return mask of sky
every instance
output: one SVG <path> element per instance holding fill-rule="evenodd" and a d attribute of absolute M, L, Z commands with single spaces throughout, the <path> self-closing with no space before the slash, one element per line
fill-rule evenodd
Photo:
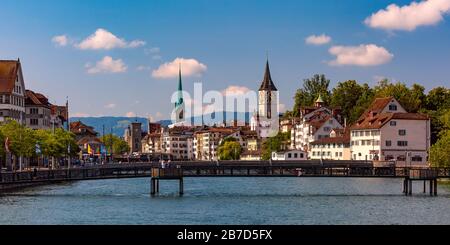
<path fill-rule="evenodd" d="M 63 0 L 2 0 L 0 6 L 0 59 L 21 59 L 27 88 L 47 95 L 52 103 L 63 104 L 69 98 L 71 116 L 128 116 L 150 117 L 154 120 L 168 119 L 173 108 L 170 98 L 177 88 L 178 65 L 182 64 L 184 89 L 191 93 L 196 82 L 202 82 L 204 92 L 214 90 L 235 93 L 258 89 L 263 76 L 267 53 L 270 61 L 272 77 L 280 93 L 281 109 L 292 109 L 294 92 L 302 86 L 303 80 L 317 74 L 325 74 L 331 81 L 332 88 L 340 81 L 352 80 L 373 85 L 383 78 L 408 84 L 420 83 L 428 90 L 437 86 L 450 85 L 450 0 L 400 0 L 355 1 L 345 0 L 216 0 L 212 1 L 204 0 Z"/>

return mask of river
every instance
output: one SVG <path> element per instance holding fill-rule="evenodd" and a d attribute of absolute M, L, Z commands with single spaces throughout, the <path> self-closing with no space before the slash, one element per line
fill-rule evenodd
<path fill-rule="evenodd" d="M 178 181 L 161 181 L 161 195 L 152 198 L 149 194 L 150 190 L 149 178 L 136 179 L 106 180 L 87 181 L 37 187 L 0 195 L 0 224 L 179 224 L 255 224 L 431 224 L 450 224 L 450 187 L 446 185 L 439 185 L 437 198 L 422 193 L 423 182 L 415 183 L 413 197 L 402 196 L 402 180 L 398 179 L 307 178 L 185 178 L 185 194 L 182 198 L 177 195 Z"/>

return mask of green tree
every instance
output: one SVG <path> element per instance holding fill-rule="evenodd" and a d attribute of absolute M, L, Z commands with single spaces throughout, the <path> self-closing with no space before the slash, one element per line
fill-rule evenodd
<path fill-rule="evenodd" d="M 240 144 L 235 138 L 229 137 L 224 139 L 221 143 L 218 148 L 218 155 L 220 160 L 239 160 L 242 152 L 242 148 Z"/>
<path fill-rule="evenodd" d="M 105 146 L 108 151 L 110 151 L 112 145 L 113 154 L 121 154 L 128 153 L 130 150 L 130 148 L 127 142 L 115 135 L 111 134 L 109 134 L 102 136 L 100 139 Z"/>
<path fill-rule="evenodd" d="M 429 110 L 438 111 L 444 109 L 450 109 L 450 89 L 449 89 L 442 87 L 436 87 L 438 88 L 434 88 L 429 91 L 426 97 L 426 109 Z"/>
<path fill-rule="evenodd" d="M 283 150 L 283 147 L 284 149 L 286 144 L 290 139 L 290 133 L 285 133 L 279 132 L 276 136 L 268 138 L 263 142 L 262 147 L 262 160 L 270 160 L 271 158 L 272 152 L 277 152 Z"/>
<path fill-rule="evenodd" d="M 311 78 L 304 80 L 303 88 L 297 90 L 294 98 L 295 102 L 293 111 L 295 116 L 298 116 L 299 109 L 304 106 L 312 106 L 317 98 L 321 95 L 327 105 L 330 101 L 330 94 L 329 87 L 330 81 L 323 74 L 321 75 L 316 74 Z"/>
<path fill-rule="evenodd" d="M 415 83 L 411 88 L 407 88 L 406 84 L 398 82 L 394 84 L 385 79 L 379 82 L 377 86 L 376 85 L 374 89 L 376 98 L 387 97 L 392 96 L 398 100 L 400 104 L 404 107 L 406 111 L 411 112 L 417 112 L 421 109 L 424 104 L 426 97 L 424 93 L 424 87 Z"/>
<path fill-rule="evenodd" d="M 10 120 L 3 124 L 0 128 L 1 133 L 4 138 L 8 138 L 10 142 L 10 147 L 11 153 L 15 156 L 19 158 L 19 163 L 21 163 L 23 157 L 30 157 L 34 155 L 35 149 L 35 135 L 33 130 L 24 126 L 13 120 Z M 17 162 L 15 157 L 14 160 L 13 165 L 16 166 Z"/>
<path fill-rule="evenodd" d="M 441 136 L 439 140 L 433 145 L 432 146 L 430 150 L 430 157 L 431 165 L 435 167 L 450 167 L 450 131 L 446 130 Z"/>
<path fill-rule="evenodd" d="M 331 106 L 336 107 L 340 107 L 342 110 L 342 116 L 348 119 L 349 124 L 350 123 L 354 122 L 365 109 L 360 107 L 365 107 L 368 103 L 362 103 L 363 105 L 358 108 L 356 108 L 358 103 L 362 97 L 364 94 L 365 96 L 370 87 L 366 84 L 362 85 L 358 84 L 355 80 L 350 80 L 343 82 L 341 82 L 333 89 L 331 97 Z M 357 113 L 354 113 L 356 109 Z"/>

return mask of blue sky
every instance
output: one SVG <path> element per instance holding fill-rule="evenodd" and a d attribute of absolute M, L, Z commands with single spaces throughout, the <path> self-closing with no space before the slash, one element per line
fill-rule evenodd
<path fill-rule="evenodd" d="M 262 80 L 267 50 L 270 58 L 272 77 L 280 91 L 281 101 L 288 109 L 292 107 L 295 90 L 302 85 L 302 80 L 318 73 L 324 73 L 334 84 L 350 79 L 375 84 L 377 79 L 384 77 L 410 84 L 416 82 L 422 84 L 428 89 L 441 85 L 448 86 L 450 75 L 450 21 L 448 0 L 429 0 L 431 8 L 424 5 L 413 6 L 410 0 L 397 1 L 391 0 L 364 1 L 334 0 L 275 1 L 259 0 L 172 1 L 66 0 L 62 1 L 50 0 L 1 0 L 0 11 L 3 20 L 0 24 L 0 59 L 15 59 L 20 56 L 23 65 L 27 88 L 46 94 L 53 103 L 63 104 L 67 95 L 70 99 L 72 115 L 98 116 L 105 115 L 122 116 L 126 115 L 151 116 L 155 119 L 168 118 L 173 106 L 169 99 L 177 86 L 177 79 L 166 73 L 171 71 L 159 66 L 172 62 L 177 58 L 183 58 L 186 63 L 186 71 L 193 73 L 183 79 L 186 91 L 193 91 L 193 82 L 203 82 L 204 90 L 215 90 L 222 91 L 233 85 L 256 90 Z M 99 29 L 116 37 L 112 47 L 104 48 L 95 46 L 87 39 Z M 310 36 L 324 34 L 330 38 L 330 42 L 320 45 L 306 44 L 305 39 Z M 423 7 L 424 19 L 408 17 L 409 10 Z M 396 4 L 397 8 L 406 7 L 397 13 L 395 8 L 389 11 L 389 19 L 378 11 L 386 10 L 389 4 Z M 52 39 L 57 36 L 66 37 L 64 46 Z M 365 19 L 378 13 L 370 22 Z"/>

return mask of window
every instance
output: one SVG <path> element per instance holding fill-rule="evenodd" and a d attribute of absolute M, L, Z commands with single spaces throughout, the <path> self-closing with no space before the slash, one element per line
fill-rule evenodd
<path fill-rule="evenodd" d="M 288 155 L 288 158 L 292 158 L 292 154 L 290 152 Z"/>
<path fill-rule="evenodd" d="M 38 119 L 32 119 L 34 118 L 30 119 L 30 125 L 38 125 Z"/>
<path fill-rule="evenodd" d="M 388 139 L 385 143 L 386 146 L 388 147 L 392 146 L 392 142 L 389 140 Z"/>
<path fill-rule="evenodd" d="M 389 106 L 389 110 L 392 111 L 397 111 L 397 105 L 393 104 L 392 104 L 390 105 Z"/>
<path fill-rule="evenodd" d="M 342 157 L 343 156 L 341 151 L 340 153 L 339 151 L 339 156 Z"/>
<path fill-rule="evenodd" d="M 304 158 L 304 154 L 302 153 L 300 153 L 300 158 L 304 159 L 302 158 Z"/>
<path fill-rule="evenodd" d="M 324 131 L 327 132 L 328 132 L 332 129 L 329 127 L 324 127 Z"/>
<path fill-rule="evenodd" d="M 365 136 L 370 136 L 370 131 L 365 131 Z"/>
<path fill-rule="evenodd" d="M 316 152 L 314 150 L 312 153 L 313 156 L 316 156 Z"/>
<path fill-rule="evenodd" d="M 398 140 L 397 145 L 401 147 L 405 147 L 408 146 L 408 141 L 399 141 Z"/>
<path fill-rule="evenodd" d="M 396 124 L 397 126 L 396 121 L 390 121 L 390 126 L 396 126 Z"/>
<path fill-rule="evenodd" d="M 406 161 L 406 159 L 405 155 L 399 155 L 397 158 L 398 161 Z"/>
<path fill-rule="evenodd" d="M 335 152 L 335 157 L 338 157 L 339 156 L 338 152 Z"/>
<path fill-rule="evenodd" d="M 295 153 L 294 156 L 294 158 L 298 158 L 298 153 Z"/>
<path fill-rule="evenodd" d="M 406 130 L 403 129 L 398 131 L 400 136 L 405 136 L 406 134 Z"/>
<path fill-rule="evenodd" d="M 362 146 L 364 146 L 366 142 L 365 140 L 362 140 L 361 143 Z"/>
<path fill-rule="evenodd" d="M 418 162 L 422 162 L 422 160 L 423 160 L 421 156 L 417 155 L 416 155 L 410 159 L 413 161 Z"/>

